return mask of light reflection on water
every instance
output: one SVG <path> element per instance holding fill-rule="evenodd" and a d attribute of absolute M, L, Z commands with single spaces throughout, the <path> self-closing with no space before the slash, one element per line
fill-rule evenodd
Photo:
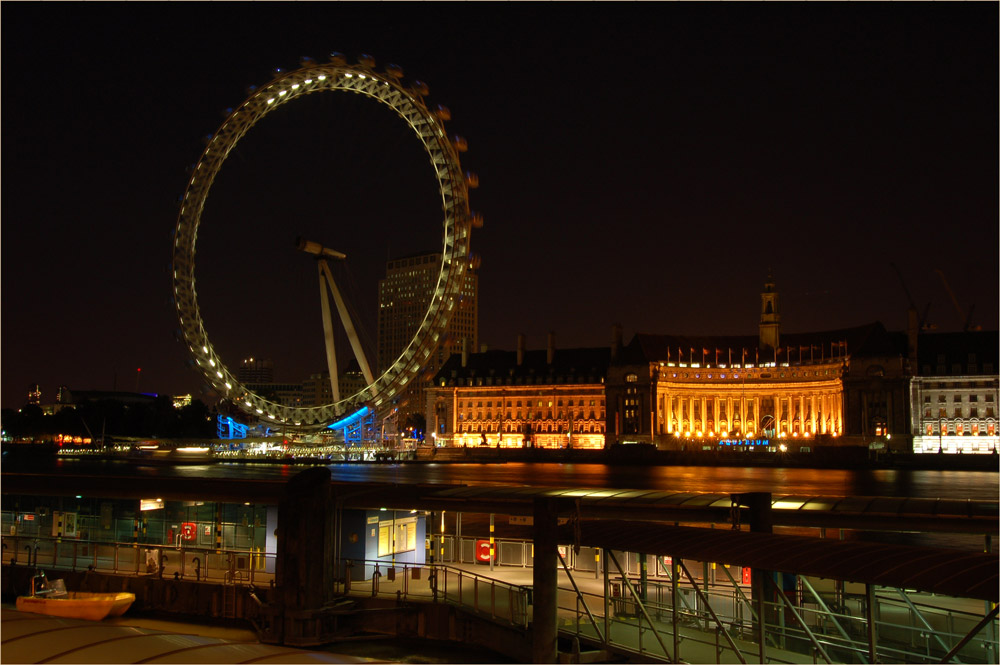
<path fill-rule="evenodd" d="M 480 464 L 381 464 L 339 463 L 327 465 L 335 481 L 438 484 L 445 485 L 530 486 L 721 493 L 764 491 L 779 495 L 832 496 L 878 496 L 960 499 L 996 501 L 1000 495 L 1000 476 L 996 472 L 874 469 L 868 470 L 694 466 L 636 466 L 589 464 L 529 463 Z M 111 482 L 117 476 L 286 480 L 309 466 L 302 465 L 220 462 L 204 465 L 139 465 L 122 461 L 59 460 L 58 467 L 50 467 L 54 473 L 99 473 Z"/>
<path fill-rule="evenodd" d="M 507 463 L 493 464 L 362 465 L 352 464 L 335 464 L 329 466 L 336 480 L 407 482 L 503 486 L 545 486 L 659 490 L 663 491 L 729 493 L 756 491 L 766 491 L 778 494 L 816 496 L 880 496 L 996 500 L 1000 491 L 997 473 L 970 471 L 939 471 L 882 469 L 863 470 L 733 467 L 628 466 L 588 464 Z"/>

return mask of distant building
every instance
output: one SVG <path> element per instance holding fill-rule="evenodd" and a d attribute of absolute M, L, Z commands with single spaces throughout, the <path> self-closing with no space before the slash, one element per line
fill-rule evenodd
<path fill-rule="evenodd" d="M 268 360 L 256 359 L 251 357 L 241 361 L 240 365 L 237 371 L 237 380 L 244 385 L 255 384 L 274 384 L 274 373 L 272 361 Z"/>
<path fill-rule="evenodd" d="M 523 336 L 519 336 L 517 351 L 488 351 L 476 354 L 453 354 L 434 378 L 426 399 L 427 440 L 446 446 L 466 446 L 564 448 L 603 448 L 605 443 L 605 402 L 604 383 L 610 357 L 610 348 L 555 349 L 554 335 L 550 334 L 546 350 L 525 351 Z"/>
<path fill-rule="evenodd" d="M 993 453 L 998 447 L 1000 436 L 998 429 L 998 404 L 1000 400 L 1000 357 L 998 331 L 971 331 L 955 333 L 924 333 L 917 336 L 916 371 L 911 384 L 911 405 L 914 453 Z"/>
<path fill-rule="evenodd" d="M 300 383 L 245 383 L 244 385 L 258 395 L 263 398 L 283 406 L 296 407 L 300 407 L 304 405 L 304 386 Z"/>
<path fill-rule="evenodd" d="M 437 281 L 442 259 L 441 252 L 430 252 L 387 261 L 385 278 L 379 281 L 379 296 L 377 366 L 380 373 L 391 366 L 414 337 L 429 307 Z M 458 305 L 445 331 L 442 343 L 402 397 L 402 413 L 420 413 L 425 400 L 425 390 L 430 380 L 451 354 L 461 351 L 464 339 L 472 351 L 478 348 L 478 275 L 475 269 L 466 270 Z"/>
<path fill-rule="evenodd" d="M 907 445 L 909 430 L 907 345 L 906 334 L 887 332 L 880 322 L 841 330 L 789 334 L 780 331 L 780 310 L 773 280 L 769 276 L 762 295 L 758 336 L 693 336 L 637 334 L 625 348 L 614 348 L 607 379 L 608 417 L 607 429 L 609 443 L 651 443 L 666 449 L 713 449 L 720 446 L 809 449 L 817 443 L 866 445 L 874 440 L 880 447 L 896 436 L 895 446 Z"/>
<path fill-rule="evenodd" d="M 727 448 L 807 451 L 818 445 L 851 445 L 909 450 L 911 440 L 909 391 L 911 371 L 907 333 L 888 331 L 878 322 L 852 328 L 808 333 L 781 332 L 778 294 L 770 276 L 762 293 L 758 334 L 754 336 L 699 336 L 636 334 L 627 346 L 622 344 L 620 327 L 614 327 L 611 348 L 555 350 L 551 339 L 547 353 L 519 351 L 453 355 L 435 378 L 426 400 L 427 427 L 444 445 L 486 445 L 566 447 L 571 440 L 581 447 L 637 443 L 653 444 L 662 449 L 709 450 Z"/>
<path fill-rule="evenodd" d="M 301 387 L 303 406 L 317 406 L 333 403 L 333 393 L 328 372 L 323 372 L 312 374 L 303 383 Z M 339 374 L 339 387 L 341 399 L 345 399 L 359 392 L 368 385 L 356 359 L 352 358 L 344 371 Z"/>
<path fill-rule="evenodd" d="M 41 390 L 39 384 L 31 384 L 28 389 L 27 394 L 27 404 L 32 405 L 39 405 L 41 402 Z"/>

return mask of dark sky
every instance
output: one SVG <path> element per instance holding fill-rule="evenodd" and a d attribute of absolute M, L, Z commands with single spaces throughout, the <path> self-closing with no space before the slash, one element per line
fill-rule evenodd
<path fill-rule="evenodd" d="M 891 329 L 903 329 L 908 298 L 891 265 L 897 265 L 916 304 L 940 330 L 959 330 L 964 323 L 934 269 L 941 269 L 972 322 L 995 330 L 998 317 L 997 3 L 545 3 L 166 3 L 4 3 L 2 9 L 2 405 L 19 407 L 33 382 L 51 402 L 56 388 L 133 390 L 141 366 L 140 391 L 200 394 L 202 380 L 188 365 L 170 298 L 170 239 L 187 173 L 228 108 L 242 103 L 248 85 L 266 83 L 273 67 L 295 68 L 300 56 L 368 53 L 429 84 L 429 102 L 451 108 L 450 130 L 469 139 L 462 165 L 481 176 L 470 200 L 487 224 L 473 235 L 473 250 L 480 254 L 480 341 L 494 348 L 512 348 L 520 331 L 536 349 L 554 329 L 559 346 L 607 345 L 615 321 L 632 333 L 754 334 L 760 289 L 770 267 L 781 295 L 784 331 L 835 329 L 880 320 Z M 292 246 L 301 234 L 348 253 L 346 283 L 374 338 L 375 283 L 388 257 L 438 246 L 440 215 L 431 169 L 417 141 L 388 109 L 354 95 L 326 94 L 283 107 L 256 126 L 228 160 L 210 195 L 198 239 L 198 294 L 209 336 L 230 367 L 249 354 L 273 359 L 278 381 L 298 381 L 324 367 L 315 266 Z"/>

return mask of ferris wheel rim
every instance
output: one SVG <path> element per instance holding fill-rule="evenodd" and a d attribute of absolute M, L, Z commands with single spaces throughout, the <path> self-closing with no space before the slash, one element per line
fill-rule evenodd
<path fill-rule="evenodd" d="M 276 425 L 322 426 L 365 404 L 383 411 L 417 374 L 439 342 L 459 300 L 462 281 L 470 261 L 469 246 L 472 223 L 468 202 L 468 184 L 462 171 L 456 143 L 447 137 L 444 126 L 445 114 L 437 114 L 424 104 L 425 86 L 418 83 L 415 89 L 405 88 L 399 81 L 399 69 L 390 64 L 385 74 L 375 71 L 373 60 L 363 61 L 353 65 L 338 61 L 325 64 L 310 63 L 278 75 L 265 86 L 252 90 L 244 102 L 230 113 L 217 131 L 206 140 L 206 147 L 193 169 L 181 202 L 174 234 L 172 274 L 174 300 L 183 339 L 194 365 L 218 393 L 242 409 Z M 194 270 L 198 227 L 209 192 L 228 155 L 252 127 L 276 109 L 311 93 L 324 92 L 358 92 L 390 107 L 413 130 L 429 156 L 441 196 L 444 234 L 436 286 L 421 324 L 398 358 L 365 388 L 337 402 L 309 407 L 291 407 L 266 399 L 239 381 L 222 361 L 208 337 L 197 299 Z"/>

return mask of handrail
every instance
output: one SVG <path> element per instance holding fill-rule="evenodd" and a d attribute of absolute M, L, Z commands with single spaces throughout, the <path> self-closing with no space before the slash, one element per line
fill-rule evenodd
<path fill-rule="evenodd" d="M 390 561 L 365 559 L 344 559 L 344 563 L 354 567 L 367 566 L 380 568 L 379 581 L 370 587 L 359 588 L 352 583 L 347 593 L 369 593 L 373 596 L 396 594 L 399 598 L 414 597 L 424 597 L 437 602 L 436 598 L 441 598 L 444 602 L 461 607 L 468 607 L 493 619 L 497 619 L 497 587 L 507 590 L 508 604 L 508 615 L 505 619 L 514 626 L 527 627 L 527 587 L 465 569 L 440 563 L 424 563 L 398 562 L 394 564 Z M 408 582 L 412 569 L 430 569 L 434 580 L 429 593 L 421 593 L 411 589 Z M 400 588 L 396 588 L 386 580 L 386 574 L 381 573 L 381 567 L 402 568 L 404 581 L 396 580 Z M 462 583 L 472 579 L 471 602 L 465 602 L 465 596 L 470 588 Z M 457 579 L 457 589 L 449 589 L 449 578 Z M 489 584 L 489 595 L 480 593 L 480 586 Z M 437 596 L 433 595 L 435 590 L 440 592 Z M 522 606 L 525 610 L 521 617 Z"/>
<path fill-rule="evenodd" d="M 83 548 L 74 546 L 73 548 L 58 547 L 60 540 L 54 537 L 40 536 L 0 536 L 5 545 L 10 540 L 17 547 L 23 546 L 28 552 L 28 559 L 31 565 L 38 565 L 41 559 L 47 568 L 70 571 L 91 566 L 95 569 L 116 574 L 141 575 L 139 549 L 159 552 L 154 559 L 158 561 L 165 549 L 179 553 L 179 557 L 171 557 L 178 579 L 186 579 L 185 571 L 192 556 L 206 563 L 198 568 L 198 581 L 220 580 L 224 583 L 236 583 L 243 585 L 252 582 L 241 570 L 228 575 L 230 555 L 241 555 L 253 554 L 252 550 L 238 549 L 227 549 L 218 554 L 213 547 L 186 547 L 176 548 L 169 544 L 90 540 L 73 542 L 85 543 L 93 552 L 86 555 L 80 554 Z M 13 553 L 9 561 L 10 565 L 21 565 L 21 561 L 16 555 L 16 550 L 7 549 Z M 270 560 L 277 556 L 272 552 L 258 555 Z M 158 566 L 155 575 L 162 576 L 162 567 Z M 209 565 L 209 561 L 216 561 L 219 565 Z"/>

